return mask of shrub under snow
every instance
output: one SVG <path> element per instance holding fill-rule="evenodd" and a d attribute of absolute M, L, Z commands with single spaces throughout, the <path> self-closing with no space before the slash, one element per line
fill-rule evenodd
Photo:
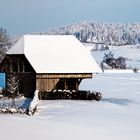
<path fill-rule="evenodd" d="M 26 109 L 19 108 L 13 107 L 8 107 L 8 106 L 4 108 L 0 108 L 0 113 L 7 114 L 7 113 L 10 114 L 25 114 L 26 113 Z"/>
<path fill-rule="evenodd" d="M 29 106 L 28 110 L 27 114 L 28 112 L 28 115 L 33 115 L 37 109 L 37 107 L 39 100 L 38 96 L 39 92 L 37 89 L 34 94 L 33 100 L 32 101 Z"/>

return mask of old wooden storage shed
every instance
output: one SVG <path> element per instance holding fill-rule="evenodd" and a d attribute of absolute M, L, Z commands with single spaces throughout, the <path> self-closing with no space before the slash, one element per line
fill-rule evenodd
<path fill-rule="evenodd" d="M 20 81 L 20 93 L 23 93 L 27 97 L 31 97 L 36 89 L 40 91 L 44 91 L 56 89 L 61 89 L 78 90 L 81 80 L 87 78 L 92 78 L 92 73 L 102 72 L 100 68 L 84 45 L 80 42 L 72 35 L 24 35 L 8 52 L 0 64 L 0 72 L 5 72 L 7 76 L 14 73 Z"/>

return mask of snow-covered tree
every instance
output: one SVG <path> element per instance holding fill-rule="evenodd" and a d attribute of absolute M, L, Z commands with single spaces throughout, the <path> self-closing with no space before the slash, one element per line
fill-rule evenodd
<path fill-rule="evenodd" d="M 108 45 L 112 45 L 116 46 L 123 45 L 140 44 L 140 23 L 131 24 L 113 23 L 101 23 L 84 21 L 82 22 L 81 22 L 69 25 L 63 27 L 57 28 L 52 29 L 45 33 L 45 32 L 40 34 L 54 34 L 65 35 L 69 34 L 74 35 L 82 42 L 94 42 Z"/>
<path fill-rule="evenodd" d="M 2 58 L 5 54 L 5 53 L 10 46 L 11 44 L 9 40 L 9 37 L 6 30 L 0 27 L 0 61 Z"/>
<path fill-rule="evenodd" d="M 102 60 L 101 65 L 102 69 L 104 69 L 104 63 L 105 63 L 113 69 L 115 68 L 116 70 L 116 68 L 119 69 L 117 68 L 121 69 L 125 69 L 126 67 L 126 59 L 122 57 L 114 58 L 114 54 L 111 52 L 107 53 L 105 53 L 103 58 L 103 62 Z"/>
<path fill-rule="evenodd" d="M 15 99 L 19 94 L 19 90 L 18 92 L 19 86 L 19 81 L 18 77 L 14 74 L 10 74 L 8 75 L 7 88 L 7 96 L 12 99 L 12 106 L 15 106 Z"/>
<path fill-rule="evenodd" d="M 83 21 L 81 22 L 63 26 L 58 28 L 54 28 L 49 30 L 46 32 L 31 33 L 33 34 L 46 35 L 44 34 L 51 35 L 75 35 L 81 42 L 98 43 L 106 45 L 106 46 L 111 45 L 116 46 L 125 45 L 129 45 L 140 44 L 140 23 L 129 24 L 115 23 L 104 23 Z M 16 42 L 16 40 L 20 38 L 19 37 L 15 37 L 16 39 L 11 43 Z"/>

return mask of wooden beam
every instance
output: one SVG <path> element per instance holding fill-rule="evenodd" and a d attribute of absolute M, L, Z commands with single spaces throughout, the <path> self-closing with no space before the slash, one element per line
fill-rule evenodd
<path fill-rule="evenodd" d="M 41 73 L 43 74 L 36 74 L 36 78 L 39 79 L 46 79 L 59 78 L 80 78 L 84 79 L 85 78 L 92 78 L 92 73 L 78 74 L 77 73 L 73 74 L 64 74 L 66 73 L 62 74 L 47 74 L 43 73 L 45 74 Z"/>

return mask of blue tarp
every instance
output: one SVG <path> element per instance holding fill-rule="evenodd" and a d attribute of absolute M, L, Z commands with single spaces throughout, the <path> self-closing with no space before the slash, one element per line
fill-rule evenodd
<path fill-rule="evenodd" d="M 0 87 L 5 88 L 6 84 L 5 77 L 6 76 L 5 73 L 0 73 Z"/>

